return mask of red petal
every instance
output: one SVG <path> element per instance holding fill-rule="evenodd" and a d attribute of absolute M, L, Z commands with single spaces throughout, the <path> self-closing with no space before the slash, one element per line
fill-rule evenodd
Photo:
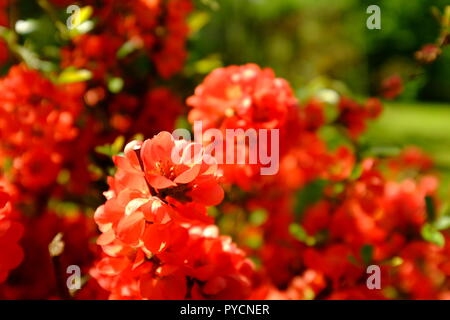
<path fill-rule="evenodd" d="M 176 186 L 176 183 L 175 183 L 171 180 L 163 176 L 155 175 L 149 176 L 151 175 L 147 175 L 147 180 L 148 182 L 153 188 L 158 189 L 164 189 L 170 187 Z"/>
<path fill-rule="evenodd" d="M 155 222 L 160 224 L 164 224 L 168 223 L 171 219 L 171 213 L 172 209 L 167 205 L 166 205 L 159 200 L 160 199 L 155 199 L 147 204 L 142 208 L 144 213 L 145 219 L 150 222 Z"/>
<path fill-rule="evenodd" d="M 173 300 L 185 299 L 187 290 L 186 278 L 183 276 L 170 276 L 156 279 L 146 275 L 141 277 L 140 282 L 140 287 L 141 295 L 145 298 L 153 300 L 164 300 L 168 299 Z"/>
<path fill-rule="evenodd" d="M 161 132 L 153 138 L 144 142 L 142 146 L 141 153 L 141 157 L 145 166 L 146 170 L 152 170 L 155 166 L 155 162 L 167 161 L 171 162 L 171 153 L 173 148 L 175 144 L 172 135 L 168 132 Z"/>
<path fill-rule="evenodd" d="M 115 234 L 113 229 L 111 229 L 101 234 L 97 239 L 96 243 L 101 246 L 106 245 L 112 242 L 115 238 Z"/>
<path fill-rule="evenodd" d="M 224 196 L 224 192 L 220 185 L 214 180 L 210 180 L 212 181 L 202 183 L 194 187 L 189 194 L 193 201 L 202 203 L 207 206 L 213 206 L 219 204 L 223 200 Z"/>
<path fill-rule="evenodd" d="M 117 258 L 108 257 L 104 258 L 98 263 L 96 267 L 97 267 L 98 271 L 104 274 L 113 275 L 117 274 L 124 270 L 128 265 L 129 264 L 129 260 L 127 258 L 123 257 Z"/>
<path fill-rule="evenodd" d="M 180 184 L 184 184 L 188 183 L 192 181 L 197 177 L 199 173 L 201 168 L 201 164 L 197 164 L 192 167 L 188 169 L 179 175 L 178 175 L 174 181 L 175 183 Z"/>
<path fill-rule="evenodd" d="M 145 248 L 154 254 L 159 253 L 167 248 L 167 244 L 170 236 L 166 231 L 166 230 L 155 224 L 146 225 L 144 233 L 142 237 L 144 244 Z"/>
<path fill-rule="evenodd" d="M 145 220 L 142 212 L 138 211 L 121 219 L 117 227 L 118 236 L 120 240 L 129 245 L 133 246 L 137 246 L 142 235 L 144 231 L 145 225 Z"/>

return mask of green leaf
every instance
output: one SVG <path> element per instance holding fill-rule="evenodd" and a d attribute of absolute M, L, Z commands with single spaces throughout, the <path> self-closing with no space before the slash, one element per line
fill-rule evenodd
<path fill-rule="evenodd" d="M 435 228 L 435 227 L 428 223 L 427 223 L 422 227 L 421 234 L 424 240 L 435 244 L 441 247 L 445 246 L 445 239 L 441 232 Z"/>
<path fill-rule="evenodd" d="M 445 230 L 449 228 L 450 228 L 450 216 L 442 216 L 436 220 L 434 224 L 435 228 L 438 230 Z"/>
<path fill-rule="evenodd" d="M 123 149 L 125 141 L 125 137 L 123 136 L 118 136 L 115 140 L 111 146 L 111 150 L 113 154 L 114 155 L 118 154 Z"/>
<path fill-rule="evenodd" d="M 201 74 L 206 74 L 211 72 L 212 70 L 223 66 L 223 64 L 220 55 L 216 54 L 212 54 L 202 59 L 195 62 L 193 67 L 194 67 L 195 72 Z"/>
<path fill-rule="evenodd" d="M 263 240 L 261 236 L 257 235 L 254 235 L 247 237 L 245 242 L 248 247 L 255 250 L 260 248 L 263 244 Z"/>
<path fill-rule="evenodd" d="M 220 9 L 220 5 L 218 1 L 216 0 L 201 0 L 202 3 L 207 6 L 212 10 L 215 11 Z"/>
<path fill-rule="evenodd" d="M 122 136 L 120 136 L 116 138 L 116 139 L 112 144 L 108 144 L 96 147 L 95 150 L 97 153 L 105 155 L 109 157 L 111 157 L 120 153 L 123 148 L 125 142 L 125 138 Z"/>
<path fill-rule="evenodd" d="M 69 37 L 72 38 L 73 38 L 79 35 L 87 33 L 94 29 L 95 25 L 95 24 L 93 21 L 89 20 L 78 25 L 74 28 L 69 30 Z"/>
<path fill-rule="evenodd" d="M 69 83 L 82 82 L 90 80 L 92 77 L 92 72 L 86 69 L 78 69 L 68 68 L 63 71 L 62 71 L 57 80 L 58 83 Z"/>
<path fill-rule="evenodd" d="M 261 268 L 262 264 L 262 263 L 261 259 L 257 256 L 250 256 L 250 258 L 254 264 L 257 271 L 258 270 Z"/>
<path fill-rule="evenodd" d="M 57 180 L 58 184 L 63 185 L 67 184 L 70 180 L 70 171 L 68 170 L 61 170 L 57 178 Z"/>
<path fill-rule="evenodd" d="M 364 263 L 368 265 L 372 262 L 373 256 L 373 247 L 370 245 L 364 245 L 361 249 L 361 256 Z"/>
<path fill-rule="evenodd" d="M 352 180 L 356 180 L 360 178 L 362 174 L 363 170 L 363 169 L 362 165 L 357 163 L 354 167 L 351 174 L 349 178 Z"/>
<path fill-rule="evenodd" d="M 352 264 L 357 266 L 361 265 L 360 264 L 354 255 L 351 254 L 347 256 L 348 261 Z"/>
<path fill-rule="evenodd" d="M 447 5 L 444 9 L 444 13 L 442 17 L 441 24 L 442 27 L 450 27 L 450 5 Z"/>
<path fill-rule="evenodd" d="M 301 216 L 306 208 L 315 203 L 319 201 L 322 197 L 324 189 L 327 183 L 327 180 L 315 180 L 306 185 L 304 188 L 297 192 L 296 199 L 294 206 L 294 211 L 297 217 Z"/>
<path fill-rule="evenodd" d="M 13 168 L 13 159 L 9 157 L 5 157 L 3 160 L 3 169 L 2 167 L 3 173 L 8 172 Z"/>
<path fill-rule="evenodd" d="M 108 145 L 104 145 L 95 147 L 95 150 L 97 153 L 105 155 L 109 157 L 111 156 L 111 147 L 108 143 Z"/>
<path fill-rule="evenodd" d="M 314 237 L 309 236 L 302 226 L 296 223 L 292 223 L 289 227 L 289 231 L 291 235 L 299 241 L 311 246 L 315 245 L 316 241 Z"/>
<path fill-rule="evenodd" d="M 132 140 L 143 141 L 144 139 L 144 135 L 140 133 L 138 133 L 134 135 L 131 139 Z"/>
<path fill-rule="evenodd" d="M 220 212 L 219 211 L 216 207 L 212 206 L 210 207 L 208 207 L 207 210 L 208 215 L 215 218 L 215 217 L 219 216 Z"/>
<path fill-rule="evenodd" d="M 192 128 L 190 124 L 185 116 L 179 116 L 176 120 L 175 124 L 175 128 L 180 129 L 184 129 L 191 130 Z"/>
<path fill-rule="evenodd" d="M 431 222 L 435 220 L 436 216 L 436 211 L 434 201 L 432 197 L 427 195 L 428 196 L 425 196 L 426 211 L 427 215 L 427 221 Z"/>
<path fill-rule="evenodd" d="M 365 151 L 364 155 L 368 157 L 373 157 L 388 158 L 397 156 L 400 154 L 401 150 L 400 148 L 393 146 L 371 146 Z"/>
<path fill-rule="evenodd" d="M 431 12 L 431 13 L 436 20 L 437 21 L 440 23 L 441 23 L 442 17 L 440 10 L 435 6 L 432 6 L 430 10 Z"/>
<path fill-rule="evenodd" d="M 294 223 L 289 226 L 289 230 L 290 234 L 294 236 L 297 240 L 302 241 L 303 241 L 306 239 L 307 235 L 306 231 L 303 228 L 303 227 L 298 224 Z"/>
<path fill-rule="evenodd" d="M 119 49 L 117 52 L 117 57 L 120 59 L 125 57 L 133 52 L 137 49 L 136 43 L 130 40 L 130 41 L 125 42 Z"/>
<path fill-rule="evenodd" d="M 124 81 L 122 78 L 118 77 L 113 77 L 108 80 L 108 88 L 110 92 L 116 94 L 122 91 L 124 85 Z"/>
<path fill-rule="evenodd" d="M 249 219 L 250 223 L 256 226 L 260 226 L 261 225 L 267 220 L 267 215 L 268 217 L 267 211 L 263 209 L 258 209 L 250 213 L 250 215 Z"/>
<path fill-rule="evenodd" d="M 85 7 L 81 8 L 79 13 L 77 17 L 76 18 L 76 24 L 79 25 L 85 22 L 92 16 L 93 12 L 93 8 L 90 6 L 83 6 Z"/>
<path fill-rule="evenodd" d="M 401 265 L 404 262 L 402 258 L 397 256 L 395 257 L 394 257 L 390 260 L 390 264 L 392 267 L 396 267 Z"/>
<path fill-rule="evenodd" d="M 0 37 L 5 40 L 5 41 L 10 42 L 14 40 L 14 32 L 6 27 L 0 26 Z"/>
<path fill-rule="evenodd" d="M 209 13 L 205 11 L 197 11 L 190 15 L 187 22 L 189 27 L 190 33 L 192 35 L 196 33 L 200 30 L 210 21 L 211 17 Z"/>

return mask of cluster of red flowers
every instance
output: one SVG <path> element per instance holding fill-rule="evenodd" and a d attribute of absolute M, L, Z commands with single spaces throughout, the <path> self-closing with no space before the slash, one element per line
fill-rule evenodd
<path fill-rule="evenodd" d="M 225 183 L 238 185 L 251 192 L 239 198 L 241 208 L 231 208 L 225 202 L 220 209 L 226 214 L 232 215 L 234 211 L 245 210 L 249 216 L 254 210 L 265 210 L 268 215 L 265 222 L 257 228 L 244 218 L 241 234 L 243 247 L 262 264 L 251 298 L 309 299 L 314 297 L 337 299 L 434 298 L 447 298 L 449 293 L 449 264 L 448 245 L 432 243 L 423 240 L 423 231 L 432 221 L 427 218 L 426 198 L 436 199 L 437 179 L 431 175 L 419 176 L 417 181 L 412 178 L 401 181 L 389 180 L 379 168 L 382 163 L 371 157 L 357 163 L 356 149 L 341 147 L 334 152 L 329 150 L 319 135 L 320 128 L 328 123 L 323 110 L 325 105 L 315 98 L 300 108 L 286 81 L 275 78 L 270 70 L 262 70 L 253 64 L 219 69 L 205 79 L 188 102 L 193 108 L 189 115 L 191 121 L 202 119 L 208 128 L 278 128 L 288 134 L 281 134 L 280 172 L 275 176 L 259 177 L 245 165 L 238 167 L 226 164 L 221 166 Z M 328 122 L 343 128 L 350 141 L 355 140 L 365 131 L 367 120 L 376 118 L 382 111 L 381 101 L 371 97 L 364 105 L 343 96 L 337 105 L 337 116 Z M 432 167 L 431 160 L 416 149 L 410 149 L 388 162 L 392 178 L 402 176 L 396 173 L 413 167 L 421 174 Z M 381 265 L 384 290 L 371 290 L 366 286 L 367 267 L 372 264 Z M 299 198 L 306 202 L 301 210 L 294 210 L 299 188 L 307 189 L 319 182 L 323 187 L 317 200 Z M 261 242 L 257 248 L 247 244 L 245 237 L 253 237 Z M 444 244 L 448 236 L 444 234 Z"/>
<path fill-rule="evenodd" d="M 283 127 L 287 122 L 289 113 L 292 113 L 292 109 L 297 105 L 297 101 L 293 94 L 292 90 L 286 80 L 280 78 L 276 78 L 272 70 L 268 69 L 261 70 L 257 65 L 249 64 L 242 66 L 232 66 L 225 68 L 219 68 L 213 71 L 195 91 L 195 95 L 189 98 L 187 102 L 193 109 L 189 114 L 189 121 L 203 120 L 205 130 L 211 127 L 224 129 L 229 128 L 263 128 L 270 129 Z"/>
<path fill-rule="evenodd" d="M 320 141 L 313 142 L 318 137 L 308 129 L 315 125 L 302 120 L 302 116 L 298 109 L 298 103 L 289 84 L 286 80 L 276 77 L 271 69 L 260 69 L 257 65 L 249 64 L 242 66 L 233 66 L 217 69 L 207 76 L 203 83 L 196 88 L 195 94 L 187 99 L 187 103 L 192 109 L 187 117 L 192 124 L 196 121 L 201 121 L 204 132 L 211 128 L 222 130 L 224 137 L 226 129 L 268 129 L 279 129 L 279 140 L 277 142 L 282 163 L 285 156 L 293 155 L 288 151 L 301 145 L 305 146 L 302 154 L 298 153 L 295 159 L 285 160 L 286 166 L 301 158 L 318 156 L 325 151 Z M 219 166 L 224 177 L 224 183 L 237 185 L 245 190 L 249 190 L 268 181 L 261 181 L 260 164 L 228 164 Z M 225 155 L 214 155 L 220 157 L 227 158 L 227 150 L 224 150 Z M 311 102 L 311 107 L 307 109 L 313 115 L 313 107 Z M 270 141 L 267 141 L 267 149 L 271 149 Z M 272 177 L 262 180 L 274 180 Z M 211 142 L 206 139 L 205 143 Z M 323 115 L 319 113 L 319 118 Z"/>
<path fill-rule="evenodd" d="M 124 156 L 116 156 L 114 161 L 118 169 L 114 177 L 109 179 L 110 190 L 106 192 L 107 202 L 96 210 L 95 219 L 102 233 L 97 242 L 103 249 L 105 256 L 96 265 L 92 273 L 102 287 L 110 292 L 110 298 L 146 298 L 150 299 L 219 298 L 226 299 L 247 297 L 251 289 L 252 264 L 245 257 L 242 251 L 234 245 L 229 237 L 219 236 L 218 231 L 207 214 L 205 206 L 217 205 L 222 201 L 224 193 L 217 181 L 216 170 L 218 165 L 208 164 L 207 157 L 198 145 L 182 140 L 175 141 L 170 133 L 162 132 L 156 136 L 142 143 L 137 141 L 130 142 L 125 148 Z M 180 162 L 174 162 L 172 156 L 173 152 L 180 152 Z"/>
<path fill-rule="evenodd" d="M 442 52 L 441 48 L 436 45 L 432 44 L 428 44 L 423 46 L 420 50 L 415 53 L 415 58 L 420 62 L 426 64 L 428 64 L 436 60 L 438 57 Z"/>
<path fill-rule="evenodd" d="M 92 131 L 96 138 L 92 146 L 113 141 L 119 134 L 129 138 L 138 133 L 151 136 L 162 130 L 173 130 L 175 122 L 182 110 L 181 100 L 171 89 L 157 84 L 160 79 L 168 79 L 180 72 L 187 56 L 185 44 L 188 33 L 186 18 L 192 7 L 191 0 L 147 1 L 136 0 L 130 1 L 95 1 L 87 0 L 80 3 L 93 11 L 93 15 L 96 19 L 95 26 L 92 32 L 74 36 L 68 44 L 61 49 L 61 67 L 83 69 L 90 71 L 93 76 L 84 95 L 85 103 L 94 109 L 100 109 L 100 119 L 94 120 L 96 128 Z M 115 80 L 119 82 L 120 93 L 111 92 L 110 83 Z M 53 1 L 57 5 L 69 5 L 64 1 Z M 159 108 L 164 108 L 165 112 L 159 112 Z M 135 119 L 140 119 L 138 123 L 134 123 Z"/>
<path fill-rule="evenodd" d="M 393 99 L 397 97 L 403 90 L 404 85 L 402 79 L 399 75 L 395 74 L 383 80 L 381 86 L 381 94 L 387 99 Z"/>
<path fill-rule="evenodd" d="M 190 0 L 169 0 L 99 1 L 80 1 L 91 9 L 95 21 L 90 32 L 70 35 L 61 51 L 61 73 L 48 76 L 21 63 L 13 65 L 0 80 L 0 298 L 9 299 L 327 299 L 450 299 L 450 239 L 448 218 L 437 195 L 438 180 L 433 173 L 433 161 L 416 148 L 408 148 L 395 158 L 381 159 L 368 155 L 359 143 L 369 121 L 378 117 L 382 111 L 382 102 L 375 97 L 361 103 L 348 96 L 341 96 L 336 103 L 326 102 L 313 95 L 301 104 L 287 80 L 276 77 L 272 70 L 252 64 L 219 68 L 211 72 L 186 101 L 188 123 L 202 122 L 203 140 L 192 142 L 169 133 L 185 110 L 183 102 L 165 81 L 182 70 L 186 54 L 185 43 L 188 32 L 186 17 L 192 8 Z M 230 149 L 210 150 L 210 130 L 225 138 L 228 130 L 254 132 L 256 141 L 276 163 L 274 174 L 262 175 L 266 161 L 223 163 Z M 394 99 L 402 90 L 401 78 L 394 76 L 382 83 L 383 96 Z M 70 266 L 80 267 L 82 290 L 67 288 L 67 271 Z M 367 287 L 367 267 L 380 266 L 381 290 Z M 245 160 L 249 160 L 250 140 L 239 141 L 237 137 L 234 146 L 244 146 Z M 93 77 L 70 82 L 66 79 L 79 76 L 80 69 Z M 327 141 L 325 129 L 332 129 L 338 144 Z M 71 1 L 51 0 L 56 7 L 71 5 Z M 421 59 L 432 59 L 438 53 L 425 50 Z M 0 25 L 7 25 L 6 15 L 0 15 Z M 11 2 L 0 0 L 0 10 Z M 5 55 L 0 43 L 0 64 Z"/>
<path fill-rule="evenodd" d="M 64 48 L 62 54 L 64 66 L 93 69 L 97 79 L 102 79 L 109 73 L 113 74 L 121 71 L 117 60 L 118 50 L 125 46 L 133 50 L 143 49 L 147 57 L 154 63 L 156 70 L 161 77 L 168 78 L 180 71 L 183 66 L 186 55 L 185 42 L 189 31 L 185 21 L 186 16 L 192 9 L 191 0 L 147 1 L 136 0 L 130 1 L 115 1 L 111 0 L 100 1 L 82 0 L 81 4 L 93 6 L 94 14 L 99 19 L 97 29 L 101 32 L 95 35 L 87 34 L 77 36 L 69 47 Z M 71 3 L 58 3 L 66 6 Z"/>
<path fill-rule="evenodd" d="M 360 177 L 345 184 L 345 189 L 337 194 L 332 188 L 324 191 L 331 200 L 321 200 L 307 208 L 302 216 L 298 221 L 311 241 L 302 252 L 303 273 L 293 278 L 285 291 L 268 292 L 267 294 L 292 299 L 320 296 L 332 299 L 384 299 L 394 297 L 420 299 L 448 299 L 450 292 L 449 271 L 450 261 L 448 241 L 448 234 L 445 234 L 446 246 L 423 241 L 421 231 L 428 221 L 424 199 L 428 196 L 435 196 L 437 182 L 434 177 L 424 176 L 418 182 L 408 179 L 401 182 L 387 181 L 376 167 L 376 160 L 368 158 L 362 162 Z M 370 290 L 366 285 L 367 275 L 366 270 L 369 265 L 377 265 L 381 267 L 381 286 L 385 290 Z"/>
<path fill-rule="evenodd" d="M 83 277 L 82 282 L 87 282 L 85 276 L 89 271 L 93 261 L 98 257 L 99 251 L 92 239 L 97 236 L 96 227 L 91 218 L 86 217 L 83 213 L 75 212 L 67 213 L 63 216 L 52 211 L 48 211 L 34 217 L 19 217 L 25 231 L 19 245 L 23 246 L 22 262 L 10 274 L 9 278 L 0 287 L 0 298 L 5 299 L 67 299 L 71 297 L 69 290 L 66 286 L 66 280 L 69 275 L 67 271 L 69 266 L 73 265 L 79 267 Z M 105 293 L 94 283 L 89 281 L 77 295 L 81 299 L 102 298 L 106 298 Z M 62 245 L 62 252 L 54 252 L 53 246 L 58 249 L 58 245 Z M 8 256 L 4 261 L 14 261 L 13 256 Z M 16 257 L 20 256 L 16 252 Z"/>
<path fill-rule="evenodd" d="M 19 65 L 11 68 L 8 75 L 0 81 L 0 89 L 2 93 L 0 97 L 0 133 L 2 137 L 0 144 L 0 153 L 3 160 L 11 159 L 12 165 L 9 179 L 24 189 L 35 191 L 51 187 L 55 182 L 60 171 L 67 166 L 67 162 L 73 157 L 73 141 L 78 137 L 78 130 L 75 126 L 75 122 L 83 108 L 81 97 L 84 85 L 56 86 L 37 72 Z"/>
<path fill-rule="evenodd" d="M 95 281 L 90 281 L 87 274 L 98 254 L 94 239 L 98 235 L 92 215 L 101 198 L 102 181 L 109 164 L 96 150 L 100 146 L 111 143 L 121 136 L 128 138 L 138 133 L 149 137 L 163 130 L 172 130 L 183 107 L 182 101 L 171 89 L 160 84 L 159 78 L 167 79 L 182 69 L 186 55 L 185 44 L 188 31 L 186 16 L 192 8 L 190 0 L 152 1 L 86 1 L 76 2 L 85 10 L 92 10 L 95 26 L 91 33 L 81 33 L 69 38 L 61 49 L 60 66 L 69 77 L 76 77 L 79 69 L 92 75 L 91 80 L 62 79 L 53 73 L 48 77 L 22 63 L 12 65 L 0 82 L 0 136 L 0 158 L 2 178 L 15 195 L 12 203 L 2 194 L 2 222 L 1 243 L 6 248 L 0 259 L 1 273 L 0 297 L 10 299 L 67 298 L 74 294 L 65 288 L 66 268 L 71 265 L 79 266 L 83 275 L 84 288 L 75 295 L 80 298 L 99 298 L 108 297 Z M 8 27 L 9 8 L 17 4 L 10 1 L 0 1 L 0 26 Z M 0 45 L 0 64 L 11 63 L 19 54 L 10 55 L 3 41 Z M 54 257 L 49 250 L 49 245 L 58 234 L 62 235 L 60 241 L 63 251 Z M 43 2 L 47 10 L 52 4 L 65 10 L 73 1 L 55 1 Z M 152 72 L 139 70 L 138 61 L 153 61 Z M 119 89 L 111 90 L 109 82 L 112 78 L 119 82 Z M 18 249 L 17 243 L 24 230 L 20 243 L 23 251 Z M 9 270 L 16 268 L 8 277 Z"/>
<path fill-rule="evenodd" d="M 367 119 L 372 119 L 377 118 L 380 114 L 382 110 L 382 106 L 380 101 L 376 98 L 369 98 L 363 106 L 354 101 L 345 97 L 342 97 L 339 102 L 339 117 L 337 120 L 337 122 L 343 125 L 349 133 L 352 138 L 355 138 L 365 131 Z"/>
<path fill-rule="evenodd" d="M 11 202 L 11 196 L 5 189 L 5 187 L 2 180 L 0 187 L 0 244 L 2 249 L 0 255 L 0 283 L 4 282 L 7 278 L 10 271 L 18 266 L 21 262 L 23 258 L 23 252 L 20 246 L 19 241 L 23 233 L 23 226 L 18 222 L 15 216 Z"/>
<path fill-rule="evenodd" d="M 182 113 L 183 105 L 180 98 L 175 95 L 170 89 L 163 87 L 156 87 L 151 89 L 140 99 L 128 94 L 120 94 L 114 97 L 108 107 L 108 110 L 111 115 L 109 123 L 110 127 L 116 132 L 123 134 L 138 133 L 150 136 L 164 130 L 173 129 L 177 118 Z M 160 108 L 164 108 L 164 117 L 161 116 Z"/>

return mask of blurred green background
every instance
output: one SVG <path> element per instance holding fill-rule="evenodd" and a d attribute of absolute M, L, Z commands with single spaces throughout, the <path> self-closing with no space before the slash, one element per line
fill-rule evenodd
<path fill-rule="evenodd" d="M 224 65 L 252 62 L 274 69 L 277 75 L 288 79 L 301 98 L 312 87 L 331 84 L 356 97 L 365 97 L 379 93 L 380 81 L 395 72 L 404 77 L 418 73 L 422 75 L 405 84 L 405 91 L 393 102 L 386 102 L 384 115 L 370 126 L 366 139 L 371 145 L 393 147 L 416 145 L 428 152 L 434 159 L 442 176 L 443 190 L 448 198 L 450 187 L 450 48 L 445 48 L 442 55 L 432 64 L 421 68 L 414 59 L 414 53 L 425 44 L 435 42 L 440 32 L 440 25 L 432 13 L 432 6 L 442 11 L 450 0 L 338 0 L 196 0 L 197 11 L 190 17 L 190 24 L 193 31 L 189 45 L 190 56 L 186 71 L 197 84 L 211 69 Z M 367 6 L 377 4 L 381 10 L 381 30 L 369 30 L 366 26 Z"/>

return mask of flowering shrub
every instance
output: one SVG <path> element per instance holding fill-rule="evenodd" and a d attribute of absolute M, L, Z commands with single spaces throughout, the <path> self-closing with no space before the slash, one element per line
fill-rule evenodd
<path fill-rule="evenodd" d="M 361 138 L 370 122 L 383 112 L 382 98 L 355 99 L 350 93 L 335 92 L 335 101 L 314 93 L 300 100 L 287 80 L 275 76 L 272 69 L 249 64 L 216 68 L 191 92 L 180 88 L 187 51 L 185 42 L 190 31 L 186 19 L 193 6 L 189 0 L 149 1 L 84 1 L 78 28 L 60 30 L 57 59 L 36 58 L 9 27 L 6 12 L 14 1 L 0 1 L 0 30 L 5 41 L 0 43 L 0 62 L 8 72 L 0 79 L 0 299 L 420 299 L 450 299 L 450 219 L 438 194 L 439 180 L 431 158 L 413 146 L 394 156 L 383 157 L 369 153 Z M 381 83 L 381 96 L 391 100 L 403 91 L 403 79 L 395 74 Z M 438 58 L 446 42 L 439 46 L 427 45 L 415 54 L 419 62 L 428 64 Z M 43 12 L 59 12 L 72 1 L 39 1 Z M 261 174 L 261 149 L 275 161 L 276 171 L 267 175 Z M 80 268 L 80 287 L 67 286 L 67 270 L 71 265 Z M 202 138 L 191 141 L 173 129 L 196 129 L 195 124 L 200 121 Z M 380 267 L 381 288 L 370 288 L 367 270 L 374 266 Z M 229 145 L 233 148 L 211 149 L 211 143 L 225 142 L 228 132 L 242 132 Z M 251 141 L 258 141 L 259 162 L 249 163 L 254 146 Z M 243 162 L 235 161 L 235 147 L 242 147 Z M 334 130 L 335 144 L 323 134 L 328 129 Z"/>
<path fill-rule="evenodd" d="M 2 140 L 0 148 L 2 156 L 13 159 L 12 175 L 11 180 L 25 189 L 37 190 L 51 186 L 55 181 L 59 172 L 66 164 L 73 155 L 72 142 L 77 138 L 79 130 L 74 124 L 83 107 L 81 97 L 82 87 L 75 85 L 57 87 L 34 70 L 30 70 L 22 65 L 11 67 L 8 75 L 1 80 L 0 87 L 4 93 L 1 97 L 1 130 Z"/>
<path fill-rule="evenodd" d="M 9 272 L 20 264 L 23 259 L 23 252 L 20 246 L 19 241 L 23 233 L 23 226 L 14 219 L 14 215 L 11 203 L 11 195 L 5 191 L 3 185 L 0 190 L 0 243 L 2 247 L 2 250 L 0 262 L 0 281 L 4 282 L 8 277 Z"/>

